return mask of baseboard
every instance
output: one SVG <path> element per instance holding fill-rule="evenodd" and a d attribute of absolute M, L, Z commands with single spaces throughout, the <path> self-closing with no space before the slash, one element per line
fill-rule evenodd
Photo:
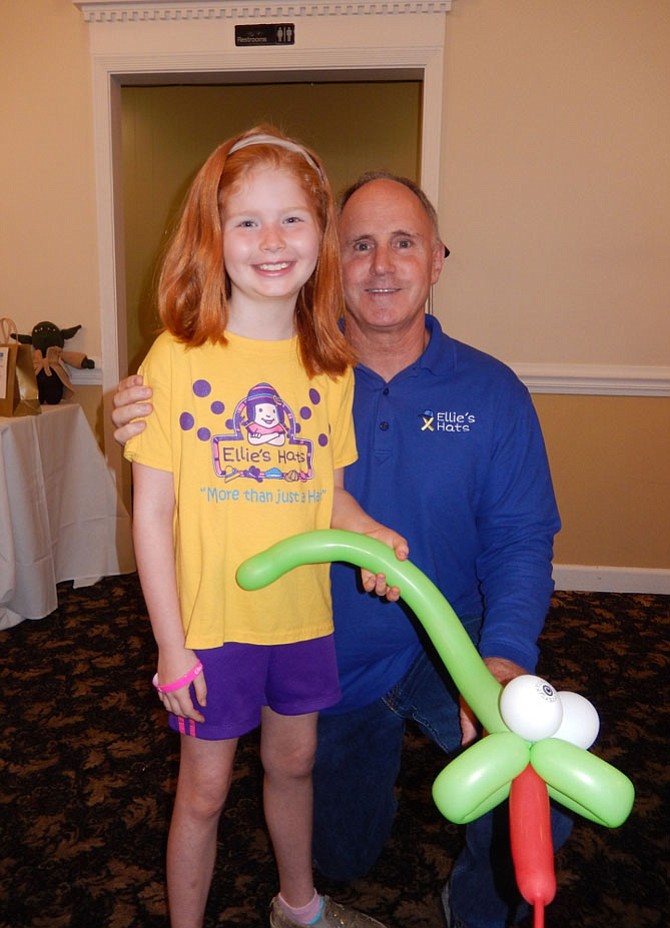
<path fill-rule="evenodd" d="M 659 594 L 666 595 L 670 594 L 670 569 L 654 569 L 556 564 L 553 573 L 556 589 L 566 591 L 637 593 Z"/>

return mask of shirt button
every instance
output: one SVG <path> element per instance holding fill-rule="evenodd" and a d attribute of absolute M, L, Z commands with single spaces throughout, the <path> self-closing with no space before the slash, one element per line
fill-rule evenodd
<path fill-rule="evenodd" d="M 386 431 L 388 430 L 390 426 L 388 422 L 386 421 L 382 421 L 379 426 L 382 431 Z"/>
<path fill-rule="evenodd" d="M 389 391 L 390 392 L 388 387 L 385 387 L 383 390 L 383 395 L 385 396 L 389 395 Z"/>

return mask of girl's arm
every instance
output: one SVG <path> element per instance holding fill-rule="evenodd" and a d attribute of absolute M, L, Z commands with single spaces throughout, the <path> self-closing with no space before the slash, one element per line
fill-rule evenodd
<path fill-rule="evenodd" d="M 409 548 L 406 539 L 390 528 L 378 522 L 366 513 L 350 493 L 344 489 L 344 468 L 334 471 L 334 482 L 335 486 L 331 527 L 337 529 L 344 529 L 367 535 L 383 542 L 393 549 L 399 561 L 408 558 Z M 363 588 L 368 592 L 373 592 L 380 596 L 384 596 L 391 601 L 398 601 L 401 591 L 396 587 L 389 587 L 384 574 L 375 574 L 361 569 L 361 577 Z"/>
<path fill-rule="evenodd" d="M 173 524 L 175 501 L 172 473 L 133 462 L 132 466 L 133 478 L 133 537 L 136 559 L 143 592 L 158 650 L 158 678 L 160 683 L 168 684 L 186 675 L 198 661 L 194 651 L 185 647 L 176 582 Z M 189 687 L 185 686 L 160 696 L 164 706 L 174 714 L 202 722 L 204 718 L 194 706 L 190 696 Z M 202 706 L 206 700 L 206 686 L 203 673 L 193 681 L 197 697 Z"/>

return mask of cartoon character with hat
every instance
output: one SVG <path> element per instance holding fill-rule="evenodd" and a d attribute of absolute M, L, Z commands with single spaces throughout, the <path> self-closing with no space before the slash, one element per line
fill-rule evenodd
<path fill-rule="evenodd" d="M 259 383 L 252 387 L 245 400 L 246 408 L 246 418 L 243 424 L 247 430 L 247 439 L 252 445 L 270 444 L 281 447 L 286 441 L 287 431 L 284 414 L 284 403 L 270 384 L 266 383 Z"/>

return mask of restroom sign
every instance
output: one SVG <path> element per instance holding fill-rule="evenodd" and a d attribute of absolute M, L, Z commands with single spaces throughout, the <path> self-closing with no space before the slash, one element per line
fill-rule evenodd
<path fill-rule="evenodd" d="M 295 25 L 291 23 L 274 23 L 276 24 L 235 25 L 235 46 L 258 46 L 295 45 Z"/>

